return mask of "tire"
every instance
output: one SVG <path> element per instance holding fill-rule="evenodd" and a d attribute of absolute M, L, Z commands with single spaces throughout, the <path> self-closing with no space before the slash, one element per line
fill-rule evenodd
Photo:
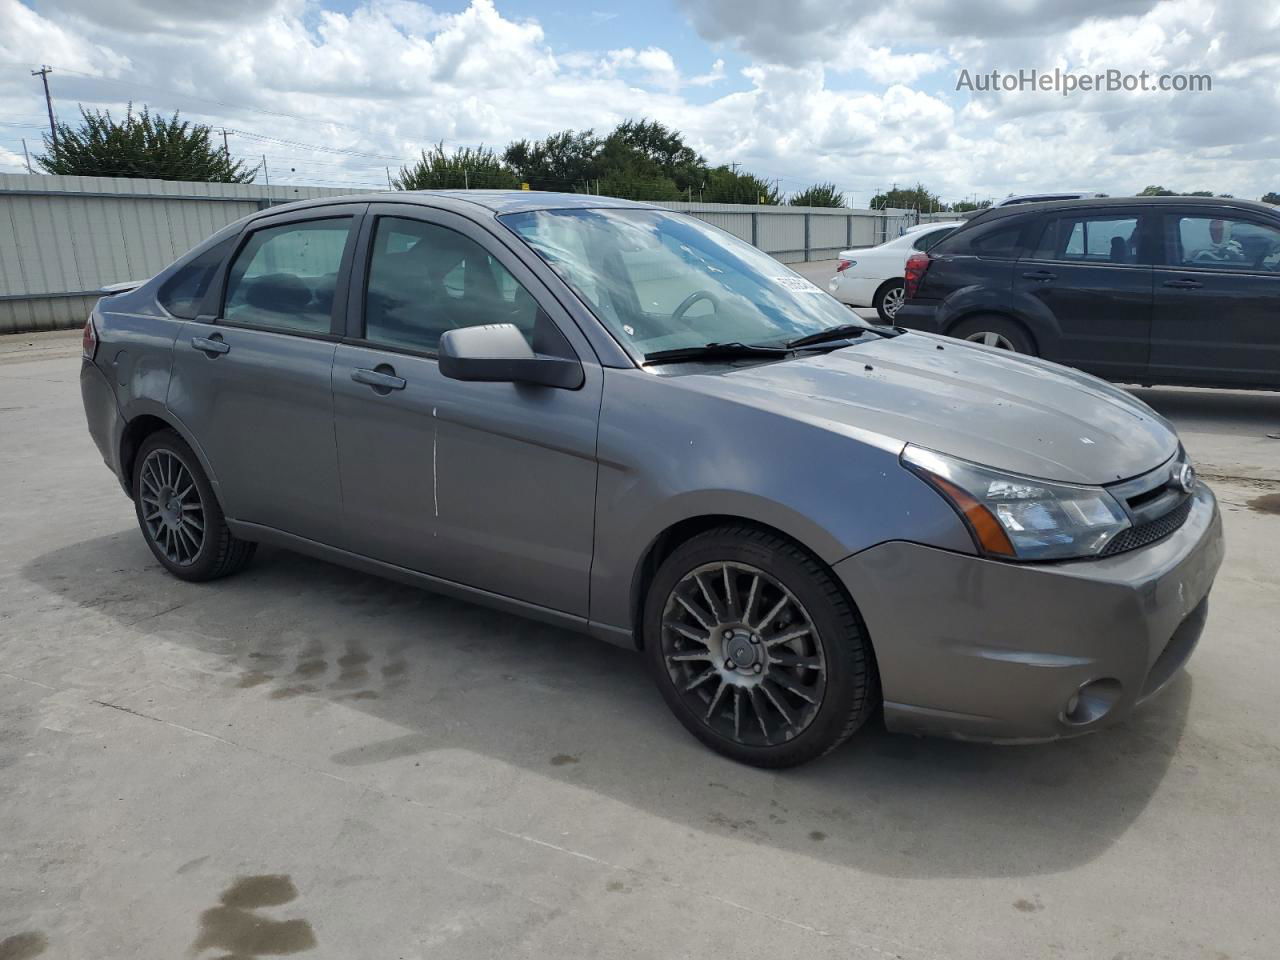
<path fill-rule="evenodd" d="M 256 543 L 238 539 L 231 534 L 211 486 L 191 448 L 175 431 L 164 429 L 149 435 L 138 449 L 133 468 L 133 484 L 135 511 L 143 536 L 156 559 L 173 575 L 188 581 L 209 581 L 237 572 L 248 564 L 256 550 Z"/>
<path fill-rule="evenodd" d="M 1038 356 L 1036 344 L 1025 328 L 1018 322 L 1003 316 L 990 314 L 971 317 L 963 320 L 948 331 L 948 335 L 955 338 L 983 344 L 1008 351 L 1031 356 Z"/>
<path fill-rule="evenodd" d="M 872 304 L 877 311 L 881 322 L 885 324 L 892 324 L 905 299 L 905 284 L 903 279 L 884 284 L 876 293 Z"/>
<path fill-rule="evenodd" d="M 836 748 L 858 730 L 879 703 L 879 684 L 873 655 L 862 620 L 827 567 L 789 539 L 748 525 L 728 525 L 697 535 L 675 549 L 656 572 L 644 600 L 644 653 L 665 701 L 685 727 L 711 749 L 740 762 L 764 768 L 783 768 L 807 762 Z M 731 586 L 738 599 L 736 605 L 726 602 Z"/>

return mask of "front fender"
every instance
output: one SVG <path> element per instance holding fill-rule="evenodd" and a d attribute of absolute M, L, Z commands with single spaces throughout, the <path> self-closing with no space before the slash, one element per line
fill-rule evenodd
<path fill-rule="evenodd" d="M 938 494 L 898 463 L 902 443 L 877 444 L 797 417 L 770 403 L 754 405 L 686 387 L 675 378 L 639 371 L 608 370 L 599 431 L 595 542 L 591 573 L 590 620 L 626 631 L 633 622 L 632 600 L 635 577 L 656 540 L 677 525 L 697 518 L 724 517 L 768 526 L 796 540 L 828 565 L 887 540 L 906 538 L 953 550 L 972 551 L 972 539 L 954 511 Z"/>

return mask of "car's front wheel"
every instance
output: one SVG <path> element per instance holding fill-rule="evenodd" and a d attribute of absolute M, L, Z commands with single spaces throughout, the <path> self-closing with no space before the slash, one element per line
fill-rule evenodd
<path fill-rule="evenodd" d="M 144 537 L 154 556 L 169 572 L 182 579 L 193 581 L 212 580 L 238 571 L 250 561 L 257 544 L 236 538 L 231 534 L 210 484 L 191 448 L 175 431 L 166 429 L 155 432 L 143 441 L 134 461 L 133 487 L 136 515 Z"/>
<path fill-rule="evenodd" d="M 646 653 L 664 698 L 688 730 L 713 749 L 736 760 L 763 767 L 784 767 L 802 763 L 834 749 L 861 726 L 878 702 L 878 684 L 872 651 L 859 616 L 827 568 L 795 543 L 759 528 L 733 525 L 702 533 L 679 546 L 661 565 L 645 599 L 644 622 Z"/>

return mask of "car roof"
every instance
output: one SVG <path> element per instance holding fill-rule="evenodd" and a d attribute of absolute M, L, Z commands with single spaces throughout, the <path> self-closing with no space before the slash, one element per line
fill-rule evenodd
<path fill-rule="evenodd" d="M 1178 196 L 1124 197 L 1086 198 L 1035 202 L 989 207 L 967 221 L 966 226 L 990 222 L 998 218 L 1033 215 L 1042 212 L 1141 206 L 1199 207 L 1236 210 L 1267 214 L 1273 217 L 1277 216 L 1277 208 L 1261 202 L 1231 198 Z"/>
<path fill-rule="evenodd" d="M 516 212 L 539 210 L 618 208 L 659 209 L 650 204 L 616 198 L 585 194 L 522 190 L 450 190 L 390 191 L 322 197 L 270 206 L 253 217 L 271 216 L 311 207 L 351 203 L 396 203 L 421 205 L 426 207 L 458 210 L 460 206 L 466 205 L 489 211 L 495 216 Z"/>

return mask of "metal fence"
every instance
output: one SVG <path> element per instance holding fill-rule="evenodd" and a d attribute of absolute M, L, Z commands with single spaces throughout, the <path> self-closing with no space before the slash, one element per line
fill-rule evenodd
<path fill-rule="evenodd" d="M 10 174 L 0 174 L 0 334 L 81 326 L 103 285 L 147 278 L 226 224 L 266 207 L 295 200 L 348 194 L 352 191 L 330 188 L 201 183 L 153 180 Z M 722 204 L 664 203 L 664 207 L 689 214 L 721 227 L 787 263 L 834 257 L 841 249 L 872 245 L 899 235 L 915 219 L 912 212 Z"/>

